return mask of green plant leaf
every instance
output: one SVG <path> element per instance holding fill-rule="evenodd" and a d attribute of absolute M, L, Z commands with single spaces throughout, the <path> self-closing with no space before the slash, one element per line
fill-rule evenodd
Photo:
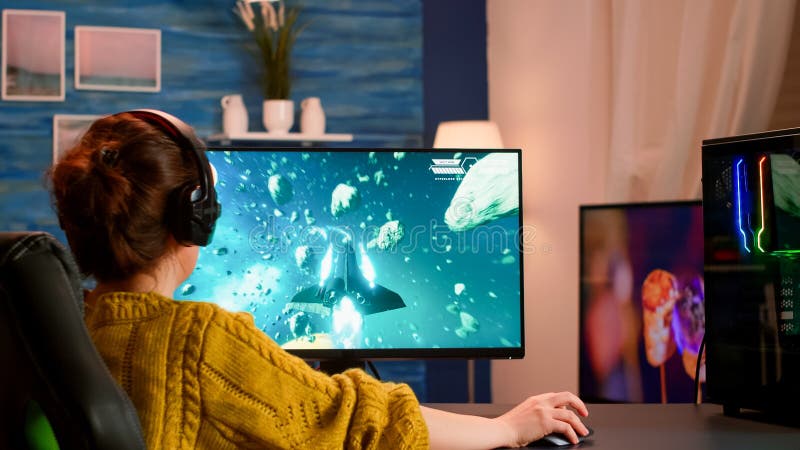
<path fill-rule="evenodd" d="M 261 79 L 263 96 L 268 99 L 289 99 L 292 81 L 291 76 L 291 52 L 297 37 L 307 25 L 297 26 L 301 8 L 297 7 L 290 7 L 285 10 L 284 24 L 275 29 L 271 28 L 260 14 L 256 14 L 253 20 L 254 28 L 252 32 L 259 50 L 259 58 L 263 69 Z"/>

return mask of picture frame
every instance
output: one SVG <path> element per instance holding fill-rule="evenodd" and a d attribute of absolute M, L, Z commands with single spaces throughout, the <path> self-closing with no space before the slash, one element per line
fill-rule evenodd
<path fill-rule="evenodd" d="M 0 64 L 0 99 L 14 101 L 65 101 L 65 12 L 61 11 L 3 9 L 2 14 L 2 56 Z"/>
<path fill-rule="evenodd" d="M 159 92 L 161 88 L 161 29 L 85 26 L 76 26 L 74 30 L 75 42 L 75 61 L 74 68 L 75 88 L 82 90 L 125 91 L 138 92 Z"/>
<path fill-rule="evenodd" d="M 94 121 L 103 116 L 101 115 L 69 114 L 55 114 L 53 117 L 53 149 L 52 162 L 54 166 L 60 160 L 64 153 L 77 143 L 78 140 Z"/>

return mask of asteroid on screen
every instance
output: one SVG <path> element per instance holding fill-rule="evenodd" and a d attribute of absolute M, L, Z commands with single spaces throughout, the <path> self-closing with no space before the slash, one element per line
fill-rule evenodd
<path fill-rule="evenodd" d="M 459 313 L 459 318 L 462 326 L 455 330 L 456 335 L 461 338 L 466 338 L 469 334 L 476 333 L 479 329 L 480 326 L 478 320 L 471 315 L 465 312 L 461 311 Z"/>
<path fill-rule="evenodd" d="M 367 247 L 372 248 L 377 247 L 382 250 L 385 250 L 393 248 L 401 241 L 404 235 L 404 226 L 397 220 L 390 220 L 384 224 L 379 228 L 378 235 L 373 239 L 369 241 Z"/>
<path fill-rule="evenodd" d="M 343 184 L 338 184 L 332 193 L 331 204 L 331 212 L 334 216 L 338 216 L 355 209 L 360 205 L 360 195 L 357 188 Z"/>
<path fill-rule="evenodd" d="M 514 153 L 491 153 L 472 166 L 461 181 L 451 202 L 445 213 L 445 222 L 452 231 L 466 231 L 501 217 L 517 214 L 519 209 L 518 165 L 517 157 Z"/>
<path fill-rule="evenodd" d="M 270 195 L 277 205 L 283 205 L 289 202 L 293 196 L 293 189 L 291 184 L 284 176 L 277 174 L 269 177 L 268 182 L 268 188 Z"/>

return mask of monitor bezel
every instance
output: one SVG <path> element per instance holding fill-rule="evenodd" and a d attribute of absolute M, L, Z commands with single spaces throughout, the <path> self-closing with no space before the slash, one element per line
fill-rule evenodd
<path fill-rule="evenodd" d="M 679 206 L 684 207 L 702 207 L 702 200 L 697 199 L 678 200 L 643 202 L 627 202 L 583 204 L 579 205 L 578 267 L 578 313 L 579 319 L 577 364 L 578 362 L 578 394 L 584 401 L 592 403 L 624 403 L 628 401 L 605 398 L 581 391 L 583 372 L 581 365 L 584 344 L 582 338 L 582 333 L 585 327 L 584 318 L 584 313 L 586 299 L 584 297 L 583 282 L 585 275 L 583 262 L 585 258 L 585 232 L 585 212 L 599 210 L 619 210 L 642 209 Z"/>
<path fill-rule="evenodd" d="M 513 148 L 495 149 L 471 148 L 385 148 L 359 147 L 329 147 L 311 146 L 289 147 L 272 147 L 241 145 L 208 145 L 206 151 L 245 152 L 335 153 L 339 152 L 370 153 L 393 153 L 397 152 L 416 153 L 447 153 L 468 152 L 491 153 L 515 153 L 518 157 L 518 196 L 519 200 L 518 221 L 518 255 L 520 276 L 519 283 L 520 298 L 519 305 L 520 347 L 500 347 L 420 348 L 345 349 L 284 349 L 289 353 L 307 360 L 337 360 L 354 361 L 375 359 L 388 360 L 433 359 L 447 358 L 458 359 L 519 359 L 525 357 L 524 305 L 525 301 L 524 282 L 524 266 L 522 233 L 523 229 L 523 203 L 522 150 Z"/>

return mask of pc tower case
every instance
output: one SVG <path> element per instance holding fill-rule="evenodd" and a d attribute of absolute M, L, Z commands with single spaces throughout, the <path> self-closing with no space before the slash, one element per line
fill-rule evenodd
<path fill-rule="evenodd" d="M 726 414 L 737 414 L 742 408 L 771 413 L 781 413 L 794 408 L 800 401 L 800 128 L 707 140 L 702 145 L 706 341 L 707 395 L 710 402 L 722 404 Z"/>

